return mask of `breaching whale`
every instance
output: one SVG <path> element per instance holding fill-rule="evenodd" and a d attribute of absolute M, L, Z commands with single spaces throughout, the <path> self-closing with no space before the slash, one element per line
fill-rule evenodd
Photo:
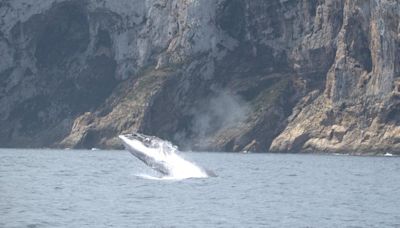
<path fill-rule="evenodd" d="M 126 149 L 145 164 L 153 169 L 166 176 L 174 176 L 178 178 L 183 178 L 217 176 L 211 171 L 203 169 L 179 156 L 177 147 L 169 142 L 154 136 L 149 136 L 138 133 L 120 135 L 119 137 L 122 141 Z"/>

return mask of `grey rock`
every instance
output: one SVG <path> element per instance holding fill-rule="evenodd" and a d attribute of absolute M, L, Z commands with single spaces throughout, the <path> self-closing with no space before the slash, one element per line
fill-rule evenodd
<path fill-rule="evenodd" d="M 172 141 L 185 149 L 227 151 L 277 151 L 281 152 L 344 151 L 359 153 L 374 153 L 383 149 L 398 151 L 397 124 L 400 65 L 400 43 L 399 2 L 391 0 L 347 1 L 343 0 L 259 1 L 231 0 L 206 1 L 186 0 L 118 0 L 44 0 L 36 2 L 25 0 L 3 0 L 0 5 L 0 147 L 32 147 L 121 148 L 117 134 L 135 131 L 155 135 Z"/>
<path fill-rule="evenodd" d="M 271 151 L 313 151 L 336 152 L 359 154 L 374 154 L 387 152 L 400 153 L 398 134 L 399 129 L 398 114 L 399 106 L 398 86 L 400 51 L 399 27 L 400 19 L 400 3 L 396 1 L 345 1 L 343 9 L 343 23 L 337 38 L 335 59 L 327 75 L 326 85 L 322 94 L 310 104 L 304 105 L 300 102 L 296 109 L 302 110 L 295 113 L 287 127 L 273 142 L 271 146 Z"/>

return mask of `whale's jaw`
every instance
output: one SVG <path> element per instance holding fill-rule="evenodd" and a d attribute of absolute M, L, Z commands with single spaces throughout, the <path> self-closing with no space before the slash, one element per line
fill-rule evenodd
<path fill-rule="evenodd" d="M 166 163 L 156 156 L 159 154 L 159 149 L 156 145 L 152 144 L 151 140 L 156 140 L 156 137 L 148 137 L 142 134 L 134 133 L 136 134 L 120 135 L 119 137 L 122 141 L 125 147 L 129 152 L 140 160 L 148 166 L 164 175 L 170 175 L 170 173 Z"/>
<path fill-rule="evenodd" d="M 215 176 L 214 172 L 209 172 L 189 161 L 184 159 L 179 155 L 177 147 L 168 142 L 153 136 L 148 136 L 137 133 L 132 134 L 122 135 L 119 136 L 128 151 L 144 163 L 153 169 L 166 176 L 173 177 L 177 179 L 196 178 L 205 178 L 211 176 Z"/>

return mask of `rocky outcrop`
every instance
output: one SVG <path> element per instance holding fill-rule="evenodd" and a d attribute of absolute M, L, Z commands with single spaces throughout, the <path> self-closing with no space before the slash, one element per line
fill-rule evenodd
<path fill-rule="evenodd" d="M 318 96 L 309 95 L 301 102 L 296 107 L 285 130 L 275 139 L 271 146 L 271 151 L 308 151 L 339 152 L 357 154 L 372 154 L 388 152 L 400 153 L 399 134 L 399 91 L 398 83 L 400 60 L 400 3 L 396 1 L 345 1 L 343 19 L 343 24 L 337 37 L 337 49 L 334 62 L 327 75 L 326 85 L 322 94 Z"/>
<path fill-rule="evenodd" d="M 23 0 L 3 0 L 0 5 L 0 145 L 8 147 L 32 147 L 117 148 L 121 146 L 116 137 L 120 133 L 139 131 L 168 139 L 187 149 L 227 151 L 339 151 L 369 152 L 382 149 L 397 151 L 397 76 L 400 76 L 399 25 L 399 2 L 387 0 L 376 1 L 318 0 L 291 1 L 287 0 L 257 1 L 231 0 L 206 1 L 186 0 L 146 0 L 140 1 L 120 0 L 44 0 L 39 3 Z"/>

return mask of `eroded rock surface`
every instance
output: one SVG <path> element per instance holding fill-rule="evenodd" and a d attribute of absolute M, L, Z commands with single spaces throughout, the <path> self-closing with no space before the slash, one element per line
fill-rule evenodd
<path fill-rule="evenodd" d="M 398 103 L 400 68 L 400 43 L 399 2 L 394 0 L 368 1 L 332 0 L 323 1 L 313 0 L 282 0 L 260 1 L 230 0 L 207 1 L 191 0 L 44 0 L 36 2 L 25 0 L 2 0 L 0 6 L 0 145 L 7 147 L 32 147 L 117 148 L 121 146 L 116 136 L 122 133 L 138 131 L 168 139 L 186 149 L 228 151 L 277 151 L 281 152 L 326 151 L 359 153 L 385 151 L 398 151 Z"/>
<path fill-rule="evenodd" d="M 294 110 L 287 127 L 274 141 L 271 146 L 272 151 L 313 151 L 336 152 L 359 154 L 372 154 L 388 152 L 400 153 L 399 136 L 399 104 L 400 28 L 400 3 L 396 1 L 345 1 L 343 8 L 343 24 L 337 37 L 337 49 L 334 62 L 327 73 L 327 79 L 323 94 L 316 97 L 307 96 L 303 100 L 312 99 L 312 102 L 300 102 Z"/>

